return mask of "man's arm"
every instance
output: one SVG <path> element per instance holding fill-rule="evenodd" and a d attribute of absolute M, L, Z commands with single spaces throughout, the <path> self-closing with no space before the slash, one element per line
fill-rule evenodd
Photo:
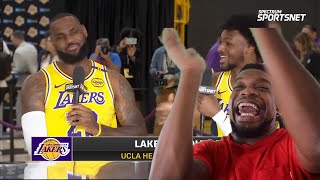
<path fill-rule="evenodd" d="M 109 54 L 105 54 L 101 53 L 100 54 L 103 59 L 105 59 L 105 63 L 108 68 L 118 72 L 119 74 L 120 72 L 120 67 L 119 67 L 113 63 L 110 57 L 110 52 L 107 53 Z M 119 58 L 119 59 L 121 63 L 120 56 Z"/>
<path fill-rule="evenodd" d="M 45 106 L 44 105 L 44 101 L 46 89 L 45 77 L 41 71 L 31 75 L 27 78 L 25 80 L 22 86 L 21 95 L 22 110 L 22 114 L 33 111 L 44 111 Z"/>
<path fill-rule="evenodd" d="M 150 65 L 149 72 L 152 76 L 156 76 L 157 71 L 160 71 L 160 67 L 157 66 L 157 65 L 159 62 L 159 60 L 160 62 L 162 57 L 163 59 L 163 54 L 161 50 L 162 49 L 157 48 L 152 57 L 151 63 Z"/>
<path fill-rule="evenodd" d="M 114 71 L 109 71 L 109 77 L 112 84 L 113 91 L 115 96 L 114 98 L 115 108 L 116 113 L 118 122 L 120 123 L 120 127 L 116 128 L 112 128 L 105 126 L 101 126 L 101 136 L 117 136 L 130 135 L 134 136 L 147 135 L 147 131 L 143 117 L 141 113 L 136 105 L 134 92 L 127 80 L 120 74 Z"/>
<path fill-rule="evenodd" d="M 27 148 L 29 155 L 31 155 L 31 137 L 47 136 L 47 132 L 46 128 L 44 108 L 44 100 L 46 89 L 45 78 L 41 71 L 29 76 L 24 82 L 21 92 L 22 116 L 21 120 L 23 131 L 24 138 Z"/>
<path fill-rule="evenodd" d="M 220 106 L 217 99 L 214 95 L 210 95 L 200 94 L 198 95 L 197 104 L 197 111 L 202 114 L 213 119 L 220 128 L 222 131 L 224 136 L 227 136 L 232 131 L 231 127 L 230 120 L 227 116 L 227 115 L 224 111 L 220 109 Z M 220 73 L 214 73 L 213 76 L 211 86 L 215 87 Z"/>
<path fill-rule="evenodd" d="M 198 161 L 194 161 L 192 154 L 193 150 L 192 141 L 192 121 L 196 98 L 201 79 L 205 66 L 204 61 L 195 51 L 190 49 L 186 50 L 180 41 L 176 31 L 173 29 L 164 29 L 162 36 L 162 40 L 170 58 L 171 58 L 181 71 L 180 81 L 176 96 L 171 110 L 160 134 L 157 146 L 153 158 L 150 175 L 150 179 L 183 179 L 190 178 L 194 174 L 201 177 L 199 169 L 205 169 L 207 168 L 199 168 Z M 208 168 L 201 173 L 205 175 L 208 173 Z"/>
<path fill-rule="evenodd" d="M 285 42 L 282 36 L 277 33 L 274 29 L 263 29 L 253 28 L 251 30 L 255 38 L 263 59 L 269 71 L 277 101 L 287 130 L 289 131 L 296 145 L 296 151 L 298 159 L 304 168 L 311 173 L 320 173 L 320 113 L 319 109 L 320 105 L 320 86 L 316 81 L 305 69 L 298 61 Z"/>

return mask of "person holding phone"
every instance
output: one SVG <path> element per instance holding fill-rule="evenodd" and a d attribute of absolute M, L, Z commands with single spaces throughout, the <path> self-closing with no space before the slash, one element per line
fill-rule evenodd
<path fill-rule="evenodd" d="M 141 81 L 142 83 L 142 73 L 143 71 L 142 66 L 142 62 L 140 54 L 139 42 L 140 42 L 141 33 L 139 30 L 132 28 L 125 28 L 120 32 L 120 37 L 121 41 L 120 41 L 118 49 L 120 58 L 121 59 L 122 67 L 121 72 L 124 76 L 129 82 L 132 87 L 132 88 L 136 89 L 135 94 L 136 102 L 138 107 L 140 107 L 140 104 L 142 100 L 142 92 L 137 90 L 136 88 L 141 88 L 142 86 Z"/>
<path fill-rule="evenodd" d="M 120 71 L 122 64 L 120 58 L 118 54 L 110 51 L 111 49 L 109 41 L 107 38 L 101 38 L 96 41 L 96 45 L 95 52 L 90 55 L 90 59 L 91 59 L 97 62 L 106 66 L 107 67 L 120 73 Z"/>

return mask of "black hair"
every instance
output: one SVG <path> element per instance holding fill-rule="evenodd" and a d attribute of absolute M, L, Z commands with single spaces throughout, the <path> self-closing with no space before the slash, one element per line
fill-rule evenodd
<path fill-rule="evenodd" d="M 125 27 L 125 28 L 122 29 L 120 34 L 120 38 L 121 40 L 126 37 L 132 37 L 137 38 L 137 40 L 138 42 L 141 38 L 142 34 L 138 29 Z"/>
<path fill-rule="evenodd" d="M 14 31 L 12 34 L 12 36 L 16 38 L 21 40 L 25 40 L 25 36 L 24 32 L 20 31 Z"/>
<path fill-rule="evenodd" d="M 60 13 L 58 14 L 51 19 L 51 23 L 53 23 L 53 22 L 62 18 L 70 16 L 74 18 L 74 19 L 80 23 L 80 22 L 76 16 L 70 13 Z"/>
<path fill-rule="evenodd" d="M 246 14 L 241 14 L 237 15 L 233 15 L 229 17 L 221 27 L 221 34 L 223 30 L 236 30 L 246 39 L 249 44 L 255 48 L 255 52 L 258 60 L 261 56 L 256 43 L 252 34 L 250 30 L 250 28 L 266 28 L 268 27 L 266 22 L 262 21 L 257 21 L 257 17 L 256 15 Z"/>
<path fill-rule="evenodd" d="M 3 80 L 10 75 L 11 69 L 12 57 L 4 52 L 0 52 L 0 80 Z"/>
<path fill-rule="evenodd" d="M 239 71 L 241 72 L 248 69 L 255 69 L 260 70 L 264 72 L 266 72 L 265 65 L 261 63 L 254 63 L 256 64 L 250 63 L 252 64 L 247 64 Z"/>
<path fill-rule="evenodd" d="M 0 38 L 0 52 L 3 52 L 4 47 L 3 46 L 3 40 L 4 39 Z"/>
<path fill-rule="evenodd" d="M 317 32 L 317 28 L 314 26 L 310 25 L 306 25 L 302 28 L 307 28 L 314 32 Z"/>

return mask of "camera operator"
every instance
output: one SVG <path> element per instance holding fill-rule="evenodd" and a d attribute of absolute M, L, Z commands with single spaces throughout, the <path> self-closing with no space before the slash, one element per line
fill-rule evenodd
<path fill-rule="evenodd" d="M 165 102 L 169 99 L 169 95 L 175 92 L 178 84 L 179 78 L 180 73 L 179 70 L 173 62 L 168 56 L 166 51 L 163 46 L 155 50 L 153 55 L 149 70 L 153 80 L 154 84 L 154 91 L 156 95 L 156 102 L 157 106 L 161 103 Z M 154 135 L 159 135 L 162 128 L 162 125 L 157 122 L 155 122 L 154 127 Z"/>
<path fill-rule="evenodd" d="M 104 65 L 110 69 L 120 72 L 121 66 L 121 61 L 119 56 L 117 53 L 111 52 L 111 49 L 109 41 L 107 38 L 101 38 L 96 41 L 96 46 L 95 51 L 94 53 L 90 55 L 90 59 L 91 59 L 99 63 Z"/>
<path fill-rule="evenodd" d="M 169 95 L 169 94 L 174 93 L 178 84 L 179 72 L 178 68 L 176 68 L 176 66 L 173 62 L 168 56 L 163 46 L 159 48 L 154 52 L 149 70 L 154 82 L 154 91 L 157 97 L 156 96 L 156 101 L 157 105 L 167 100 Z"/>

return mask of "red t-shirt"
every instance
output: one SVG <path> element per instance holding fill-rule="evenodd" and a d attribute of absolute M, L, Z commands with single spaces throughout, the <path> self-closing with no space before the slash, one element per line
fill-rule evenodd
<path fill-rule="evenodd" d="M 294 143 L 288 132 L 284 129 L 280 129 L 253 145 L 244 144 L 240 144 L 234 141 L 230 135 L 227 137 L 223 137 L 221 141 L 216 142 L 209 140 L 195 144 L 193 150 L 193 157 L 196 159 L 200 159 L 208 165 L 210 172 L 210 179 L 219 180 L 252 180 L 250 179 L 259 180 L 291 180 L 320 179 L 320 175 L 313 175 L 304 170 L 297 159 L 295 151 Z"/>

